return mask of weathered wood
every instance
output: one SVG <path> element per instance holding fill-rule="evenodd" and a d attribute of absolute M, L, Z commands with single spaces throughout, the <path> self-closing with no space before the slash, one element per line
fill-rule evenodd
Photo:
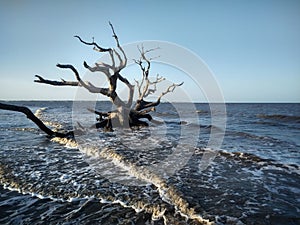
<path fill-rule="evenodd" d="M 134 109 L 138 111 L 152 107 L 154 107 L 160 104 L 160 101 L 163 96 L 170 92 L 173 92 L 175 88 L 182 85 L 184 83 L 176 84 L 174 83 L 168 87 L 166 91 L 162 92 L 158 98 L 155 102 L 150 102 L 145 100 L 145 98 L 154 93 L 157 91 L 157 84 L 165 80 L 165 78 L 158 75 L 157 75 L 155 80 L 150 82 L 149 77 L 151 65 L 151 59 L 148 59 L 146 55 L 148 53 L 156 50 L 159 48 L 150 49 L 145 51 L 143 46 L 140 47 L 142 48 L 138 48 L 141 55 L 140 59 L 139 60 L 135 60 L 135 63 L 138 64 L 142 72 L 142 78 L 141 82 L 136 81 L 139 96 L 135 106 Z"/>
<path fill-rule="evenodd" d="M 162 97 L 168 93 L 173 92 L 175 88 L 182 85 L 184 83 L 170 85 L 166 90 L 159 95 L 156 101 L 147 101 L 146 98 L 151 95 L 157 92 L 157 84 L 164 81 L 164 77 L 157 75 L 155 80 L 151 80 L 149 79 L 152 58 L 148 58 L 147 54 L 160 48 L 156 48 L 145 50 L 143 46 L 138 47 L 140 54 L 140 58 L 134 62 L 139 65 L 142 75 L 142 79 L 140 82 L 136 81 L 136 86 L 138 93 L 138 98 L 133 106 L 133 99 L 135 87 L 126 77 L 121 74 L 122 69 L 126 68 L 127 62 L 127 57 L 124 50 L 120 44 L 119 39 L 114 29 L 113 25 L 109 22 L 116 44 L 116 49 L 112 48 L 104 48 L 97 44 L 94 40 L 91 42 L 86 42 L 79 36 L 75 36 L 82 43 L 86 45 L 93 46 L 97 52 L 108 52 L 112 63 L 97 62 L 91 67 L 85 60 L 82 66 L 92 72 L 101 72 L 106 76 L 108 83 L 108 87 L 98 87 L 87 81 L 83 81 L 78 71 L 73 65 L 67 64 L 57 64 L 57 67 L 64 69 L 69 69 L 73 71 L 76 81 L 67 81 L 63 80 L 59 81 L 48 80 L 36 74 L 37 79 L 35 82 L 43 83 L 58 86 L 80 86 L 92 93 L 106 95 L 118 110 L 111 112 L 98 112 L 94 110 L 89 110 L 99 115 L 98 123 L 94 126 L 98 128 L 103 128 L 106 130 L 112 130 L 112 124 L 115 126 L 119 125 L 124 127 L 131 126 L 146 126 L 149 124 L 141 119 L 145 119 L 152 122 L 155 122 L 150 114 L 153 111 L 155 111 L 155 107 L 159 105 Z M 124 83 L 128 89 L 128 97 L 127 102 L 123 101 L 118 95 L 117 90 L 118 82 Z"/>
<path fill-rule="evenodd" d="M 39 79 L 33 81 L 36 82 L 41 83 L 48 84 L 56 86 L 79 86 L 79 82 L 75 81 L 66 81 L 62 79 L 60 80 L 62 81 L 56 81 L 44 79 L 44 78 L 38 75 L 34 75 Z"/>
<path fill-rule="evenodd" d="M 62 133 L 53 131 L 46 126 L 42 121 L 33 114 L 29 108 L 23 106 L 19 106 L 1 103 L 0 104 L 0 109 L 13 111 L 20 112 L 26 115 L 28 119 L 29 119 L 35 123 L 41 130 L 47 134 L 52 137 L 69 137 L 73 136 L 73 132 Z"/>
<path fill-rule="evenodd" d="M 86 45 L 92 45 L 96 48 L 98 49 L 94 49 L 100 52 L 106 52 L 111 50 L 111 48 L 106 48 L 100 47 L 95 41 L 94 43 L 94 39 L 93 37 L 93 42 L 87 42 L 82 40 L 80 36 L 77 35 L 73 37 L 80 39 L 79 40 L 79 41 Z"/>

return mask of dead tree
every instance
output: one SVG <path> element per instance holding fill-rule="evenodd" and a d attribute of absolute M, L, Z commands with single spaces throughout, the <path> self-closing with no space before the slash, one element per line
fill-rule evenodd
<path fill-rule="evenodd" d="M 85 61 L 82 65 L 88 70 L 92 72 L 100 72 L 104 74 L 108 82 L 108 87 L 98 87 L 87 81 L 83 81 L 78 71 L 73 65 L 65 64 L 57 64 L 56 66 L 63 69 L 69 69 L 74 73 L 76 80 L 74 81 L 68 81 L 64 80 L 56 81 L 45 79 L 39 75 L 35 75 L 36 79 L 35 82 L 57 86 L 79 86 L 85 88 L 91 93 L 100 94 L 108 97 L 115 107 L 116 110 L 108 112 L 100 112 L 94 109 L 88 109 L 99 116 L 98 122 L 96 124 L 96 128 L 103 128 L 108 131 L 112 131 L 114 127 L 119 126 L 123 127 L 148 126 L 148 124 L 145 120 L 154 122 L 150 113 L 155 110 L 155 107 L 160 104 L 161 98 L 169 92 L 173 92 L 175 88 L 182 85 L 184 83 L 170 85 L 165 91 L 160 94 L 156 101 L 147 101 L 146 98 L 157 91 L 157 84 L 165 80 L 166 79 L 158 75 L 155 80 L 151 81 L 149 77 L 151 65 L 151 58 L 147 58 L 147 53 L 156 49 L 144 50 L 143 46 L 139 47 L 140 54 L 140 58 L 134 61 L 142 71 L 142 81 L 136 81 L 136 87 L 127 80 L 121 73 L 127 64 L 127 57 L 125 52 L 119 42 L 118 36 L 116 34 L 113 25 L 109 22 L 117 48 L 104 48 L 97 44 L 94 40 L 91 42 L 84 41 L 80 36 L 73 36 L 85 45 L 93 46 L 93 50 L 102 53 L 108 53 L 110 57 L 111 63 L 98 62 L 91 66 Z M 116 90 L 119 82 L 121 82 L 126 85 L 129 91 L 128 98 L 126 102 L 120 98 Z M 138 99 L 134 102 L 133 98 L 135 87 L 138 92 Z"/>

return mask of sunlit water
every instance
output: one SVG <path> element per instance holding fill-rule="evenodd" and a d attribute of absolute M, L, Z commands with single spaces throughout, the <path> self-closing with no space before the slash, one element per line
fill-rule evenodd
<path fill-rule="evenodd" d="M 151 224 L 203 224 L 207 223 L 226 224 L 299 224 L 300 220 L 300 104 L 227 104 L 227 126 L 223 144 L 217 149 L 207 149 L 210 131 L 219 129 L 212 124 L 209 106 L 205 104 L 161 104 L 153 114 L 154 118 L 163 122 L 159 125 L 150 123 L 150 127 L 137 130 L 115 129 L 114 133 L 104 133 L 92 129 L 77 137 L 77 143 L 66 141 L 62 143 L 49 139 L 30 121 L 23 114 L 0 110 L 0 194 L 0 224 Z M 62 129 L 72 129 L 72 102 L 14 102 L 13 104 L 26 105 L 52 128 Z M 203 153 L 211 153 L 215 156 L 209 166 L 203 170 L 201 166 Z M 95 120 L 95 116 L 84 109 L 82 115 L 83 120 Z M 110 109 L 110 103 L 102 102 L 96 107 L 104 111 Z M 190 154 L 186 162 L 181 164 L 179 158 L 185 158 L 186 154 Z M 163 168 L 178 168 L 171 173 Z M 161 163 L 167 166 L 161 168 Z"/>

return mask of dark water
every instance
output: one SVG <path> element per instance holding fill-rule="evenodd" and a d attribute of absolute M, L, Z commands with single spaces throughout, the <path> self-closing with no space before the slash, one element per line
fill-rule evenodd
<path fill-rule="evenodd" d="M 138 130 L 116 129 L 114 133 L 103 133 L 92 129 L 83 134 L 76 136 L 77 143 L 66 140 L 50 140 L 30 121 L 22 114 L 0 110 L 0 224 L 163 224 L 300 224 L 300 104 L 227 104 L 227 127 L 218 127 L 213 121 L 208 104 L 177 104 L 161 104 L 152 115 L 162 123 Z M 72 108 L 72 102 L 14 102 L 14 104 L 26 105 L 53 129 L 72 129 L 72 125 L 88 127 L 95 121 L 95 116 L 87 111 L 85 104 L 76 115 L 77 109 Z M 212 132 L 220 139 L 225 130 L 225 136 L 221 146 L 213 148 L 209 145 Z M 103 102 L 97 104 L 97 109 L 105 111 L 110 109 L 110 104 Z"/>

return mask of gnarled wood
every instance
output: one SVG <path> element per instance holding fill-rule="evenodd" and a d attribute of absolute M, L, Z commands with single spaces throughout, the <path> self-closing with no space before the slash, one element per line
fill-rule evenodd
<path fill-rule="evenodd" d="M 157 75 L 155 79 L 151 80 L 149 79 L 152 58 L 148 58 L 147 54 L 160 48 L 157 48 L 145 50 L 143 46 L 138 47 L 140 58 L 134 62 L 140 67 L 142 73 L 142 77 L 141 81 L 135 81 L 138 95 L 135 105 L 133 105 L 133 99 L 135 87 L 126 77 L 121 74 L 121 71 L 127 66 L 127 57 L 124 50 L 120 44 L 119 39 L 112 24 L 109 22 L 113 35 L 111 36 L 115 39 L 116 45 L 116 49 L 112 48 L 104 48 L 97 44 L 93 38 L 92 42 L 84 41 L 79 35 L 75 36 L 80 42 L 86 45 L 93 46 L 93 49 L 99 52 L 109 53 L 111 63 L 98 62 L 91 66 L 85 61 L 82 66 L 92 72 L 99 72 L 104 74 L 108 82 L 108 87 L 98 87 L 87 81 L 82 80 L 78 71 L 73 65 L 67 64 L 57 64 L 57 67 L 64 69 L 69 69 L 75 74 L 76 81 L 64 81 L 66 80 L 56 81 L 45 79 L 39 75 L 35 75 L 38 79 L 35 82 L 58 86 L 80 86 L 92 93 L 101 94 L 108 97 L 116 107 L 116 110 L 111 112 L 99 112 L 95 110 L 89 110 L 99 115 L 98 122 L 95 126 L 98 128 L 103 128 L 107 130 L 112 130 L 112 124 L 127 127 L 128 123 L 131 126 L 144 126 L 149 125 L 140 119 L 146 119 L 151 122 L 154 121 L 150 113 L 155 110 L 155 107 L 160 104 L 161 98 L 168 93 L 173 92 L 175 88 L 182 85 L 182 83 L 170 85 L 165 91 L 160 94 L 156 101 L 148 101 L 145 99 L 156 92 L 157 92 L 157 85 L 165 80 L 164 77 Z M 128 89 L 128 95 L 127 102 L 123 101 L 119 96 L 117 92 L 118 82 L 125 84 Z"/>

